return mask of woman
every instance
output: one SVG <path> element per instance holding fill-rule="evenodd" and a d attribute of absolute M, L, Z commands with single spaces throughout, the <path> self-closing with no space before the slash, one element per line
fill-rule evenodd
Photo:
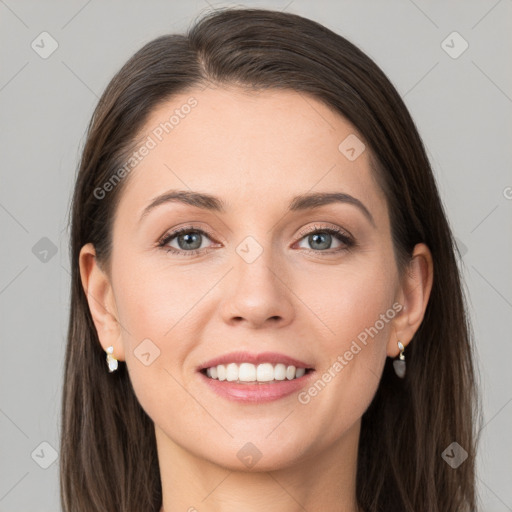
<path fill-rule="evenodd" d="M 400 96 L 375 63 L 347 40 L 315 22 L 296 15 L 261 9 L 227 9 L 204 16 L 184 35 L 164 35 L 147 44 L 126 63 L 108 85 L 91 120 L 76 183 L 72 209 L 72 290 L 63 400 L 61 460 L 61 494 L 64 511 L 174 511 L 291 510 L 446 512 L 475 510 L 476 391 L 471 336 L 452 235 L 420 136 Z"/>

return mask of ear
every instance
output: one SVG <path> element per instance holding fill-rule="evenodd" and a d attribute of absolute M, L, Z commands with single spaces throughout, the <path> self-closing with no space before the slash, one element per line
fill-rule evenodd
<path fill-rule="evenodd" d="M 433 262 L 430 250 L 425 243 L 419 243 L 415 247 L 409 264 L 404 276 L 402 277 L 397 300 L 403 307 L 393 320 L 393 328 L 395 336 L 392 335 L 388 343 L 387 352 L 388 356 L 395 358 L 400 352 L 397 343 L 399 341 L 406 347 L 422 323 L 432 287 L 433 279 Z"/>
<path fill-rule="evenodd" d="M 112 356 L 119 360 L 124 360 L 124 350 L 121 338 L 121 329 L 118 320 L 115 299 L 109 277 L 99 266 L 93 244 L 89 243 L 82 247 L 79 257 L 79 262 L 82 285 L 84 289 L 93 321 L 103 350 L 112 345 L 114 348 Z"/>

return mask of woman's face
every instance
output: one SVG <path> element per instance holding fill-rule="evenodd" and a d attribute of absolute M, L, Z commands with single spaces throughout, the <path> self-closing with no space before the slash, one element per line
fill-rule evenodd
<path fill-rule="evenodd" d="M 393 318 L 401 306 L 400 284 L 393 252 L 387 207 L 383 193 L 372 177 L 369 160 L 360 135 L 349 122 L 312 97 L 290 91 L 245 92 L 235 88 L 208 88 L 184 93 L 159 106 L 151 115 L 140 137 L 148 150 L 139 151 L 140 162 L 131 170 L 117 210 L 113 230 L 112 274 L 113 311 L 121 327 L 113 355 L 126 362 L 137 398 L 155 424 L 159 445 L 182 449 L 210 462 L 232 468 L 245 468 L 248 454 L 257 458 L 259 470 L 289 466 L 315 456 L 358 430 L 360 419 L 375 394 L 387 355 L 397 355 Z M 307 373 L 289 395 L 288 380 L 265 384 L 274 398 L 250 400 L 261 385 L 215 381 L 222 391 L 213 390 L 209 378 L 198 370 L 208 361 L 240 350 L 254 356 L 266 352 L 279 353 L 274 363 L 286 356 L 306 363 L 315 372 Z M 222 209 L 207 201 L 194 205 L 175 200 L 161 201 L 142 215 L 155 199 L 176 190 L 214 196 Z M 343 201 L 300 203 L 309 194 L 339 194 Z M 165 235 L 183 227 L 188 231 L 158 245 Z M 251 362 L 248 355 L 237 362 Z"/>

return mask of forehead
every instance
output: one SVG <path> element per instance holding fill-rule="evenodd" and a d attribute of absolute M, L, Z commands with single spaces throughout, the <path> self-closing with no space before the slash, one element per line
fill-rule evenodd
<path fill-rule="evenodd" d="M 140 142 L 135 148 L 150 148 L 139 152 L 137 164 L 130 173 L 118 209 L 133 217 L 141 212 L 152 198 L 170 189 L 190 189 L 222 197 L 232 208 L 260 209 L 265 206 L 283 207 L 288 198 L 311 191 L 342 191 L 355 196 L 379 214 L 378 210 L 384 208 L 383 197 L 372 175 L 368 152 L 364 148 L 363 138 L 349 121 L 313 97 L 290 90 L 274 90 L 247 91 L 234 87 L 207 87 L 182 93 L 161 104 L 151 112 L 138 138 Z"/>

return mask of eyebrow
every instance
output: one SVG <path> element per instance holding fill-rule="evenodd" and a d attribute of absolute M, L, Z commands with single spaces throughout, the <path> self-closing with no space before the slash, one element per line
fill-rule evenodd
<path fill-rule="evenodd" d="M 192 206 L 214 212 L 225 213 L 226 209 L 226 203 L 220 199 L 210 194 L 184 190 L 172 190 L 154 198 L 143 211 L 141 216 L 139 222 L 148 215 L 150 211 L 163 204 L 174 202 L 184 203 Z M 375 221 L 370 212 L 360 200 L 348 194 L 339 192 L 331 193 L 319 193 L 306 193 L 294 197 L 289 204 L 288 210 L 293 212 L 319 208 L 326 205 L 337 203 L 349 204 L 358 208 L 375 228 L 376 226 Z"/>

